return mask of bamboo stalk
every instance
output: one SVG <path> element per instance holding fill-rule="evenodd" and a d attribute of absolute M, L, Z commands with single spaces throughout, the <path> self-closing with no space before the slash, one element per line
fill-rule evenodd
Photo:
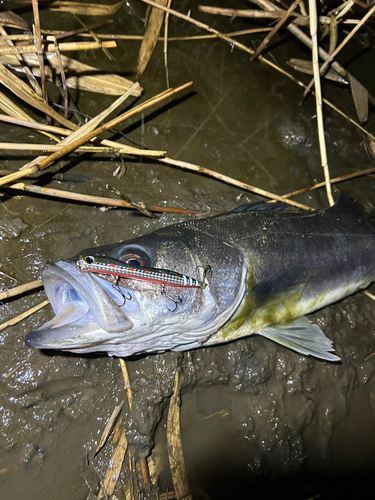
<path fill-rule="evenodd" d="M 96 447 L 93 456 L 94 458 L 97 454 L 105 444 L 116 422 L 118 416 L 122 408 L 124 401 L 124 400 L 119 404 L 121 405 L 115 406 L 115 407 L 105 427 L 101 437 Z"/>
<path fill-rule="evenodd" d="M 140 457 L 140 460 L 139 458 L 141 468 L 142 476 L 144 482 L 146 486 L 150 486 L 150 475 L 147 458 L 145 457 Z"/>
<path fill-rule="evenodd" d="M 0 179 L 0 186 L 17 180 L 37 171 L 42 170 L 50 165 L 54 162 L 77 148 L 107 130 L 115 126 L 122 121 L 129 118 L 134 115 L 143 111 L 153 105 L 191 86 L 192 82 L 187 83 L 175 89 L 171 89 L 156 96 L 128 111 L 115 118 L 80 138 L 72 142 L 65 147 L 42 160 L 13 174 L 11 174 Z"/>
<path fill-rule="evenodd" d="M 0 81 L 10 90 L 21 99 L 33 107 L 50 116 L 66 128 L 73 130 L 76 130 L 80 127 L 66 119 L 43 101 L 28 85 L 10 71 L 0 62 Z"/>
<path fill-rule="evenodd" d="M 115 154 L 113 153 L 121 154 L 138 154 L 142 156 L 159 157 L 164 157 L 167 151 L 145 150 L 140 149 L 135 153 L 133 148 L 127 147 L 125 144 L 123 148 L 119 142 L 118 147 L 92 146 L 82 146 L 76 149 L 75 153 L 93 153 Z M 29 151 L 35 151 L 56 152 L 61 150 L 64 146 L 60 143 L 55 145 L 49 144 L 10 143 L 9 143 L 0 143 L 0 150 Z"/>
<path fill-rule="evenodd" d="M 318 43 L 318 28 L 317 19 L 316 0 L 309 0 L 310 26 L 310 31 L 312 42 L 312 59 L 314 76 L 317 116 L 317 121 L 319 141 L 321 160 L 326 186 L 327 196 L 330 206 L 334 205 L 333 195 L 332 197 L 330 178 L 324 130 L 323 115 L 323 109 L 320 77 L 319 66 Z"/>
<path fill-rule="evenodd" d="M 143 40 L 143 35 L 132 35 L 110 34 L 102 34 L 99 36 L 103 39 L 118 40 Z M 213 39 L 218 38 L 214 35 L 203 35 L 199 36 L 188 36 L 172 37 L 168 37 L 167 41 L 190 41 L 206 39 Z M 253 29 L 249 29 L 236 31 L 228 33 L 225 33 L 225 35 L 230 36 L 241 36 L 245 35 L 271 31 L 271 28 L 255 28 Z M 44 33 L 49 33 L 57 37 L 69 32 L 63 32 L 55 30 L 44 30 Z M 90 37 L 90 34 L 85 33 L 77 35 L 83 37 Z M 159 37 L 157 41 L 164 41 L 164 37 Z M 16 35 L 17 36 L 25 36 L 23 35 Z M 11 37 L 15 35 L 13 35 L 8 35 Z"/>
<path fill-rule="evenodd" d="M 138 81 L 140 79 L 147 66 L 156 46 L 157 42 L 163 22 L 164 14 L 161 10 L 153 8 L 148 10 L 147 19 L 145 25 L 146 28 L 139 52 L 137 66 L 135 70 L 135 77 Z M 161 5 L 166 5 L 169 0 L 157 0 L 157 3 Z"/>
<path fill-rule="evenodd" d="M 168 57 L 168 41 L 169 19 L 169 15 L 171 15 L 167 12 L 165 13 L 164 26 L 164 41 L 163 45 L 164 59 L 164 63 L 166 79 L 166 85 L 168 89 L 170 85 L 169 82 Z M 168 1 L 166 5 L 169 9 L 171 6 L 172 0 L 168 0 Z"/>
<path fill-rule="evenodd" d="M 253 54 L 254 52 L 253 50 L 238 42 L 232 38 L 216 30 L 208 25 L 197 20 L 189 16 L 183 14 L 173 9 L 165 7 L 151 0 L 140 0 L 144 3 L 162 10 L 171 14 L 196 26 L 213 34 L 217 37 L 224 40 L 232 46 L 235 46 L 248 53 Z"/>
<path fill-rule="evenodd" d="M 54 42 L 55 56 L 59 66 L 61 83 L 62 85 L 62 90 L 60 87 L 60 93 L 64 94 L 63 95 L 64 103 L 64 117 L 67 118 L 68 116 L 68 109 L 69 99 L 67 87 L 67 82 L 65 74 L 64 67 L 62 59 L 57 40 L 55 37 Z"/>
<path fill-rule="evenodd" d="M 97 43 L 101 43 L 102 42 L 100 38 L 96 33 L 94 30 L 90 29 L 89 30 L 87 26 L 75 13 L 74 16 L 84 29 L 88 30 L 90 35 Z M 102 48 L 103 53 L 105 54 L 110 61 L 113 61 L 113 58 L 109 51 L 105 48 Z"/>
<path fill-rule="evenodd" d="M 9 289 L 0 293 L 0 301 L 12 297 L 22 294 L 26 292 L 42 286 L 42 281 L 43 280 L 39 279 L 38 280 L 22 285 Z"/>
<path fill-rule="evenodd" d="M 272 31 L 268 26 L 263 28 L 259 28 L 242 30 L 226 33 L 223 34 L 230 37 L 235 37 L 266 32 Z M 202 40 L 215 39 L 218 37 L 213 34 L 211 35 L 204 35 L 188 36 L 172 37 L 168 37 L 168 42 L 172 41 L 195 41 Z M 161 41 L 160 37 L 158 41 Z"/>
<path fill-rule="evenodd" d="M 288 31 L 289 31 L 300 41 L 304 44 L 311 49 L 312 45 L 311 38 L 307 35 L 293 22 L 287 26 Z M 273 3 L 268 0 L 251 0 L 251 2 L 257 5 L 266 10 L 272 11 L 276 9 Z M 336 61 L 332 61 L 332 68 L 343 77 L 347 79 L 349 78 L 350 73 L 344 68 Z M 325 61 L 330 55 L 321 47 L 319 47 L 319 56 Z M 375 105 L 375 98 L 372 94 L 368 93 L 368 97 L 371 102 Z M 341 111 L 336 109 L 343 117 L 345 115 Z M 327 102 L 334 110 L 335 108 L 332 104 Z M 355 124 L 356 122 L 349 120 L 351 123 Z M 307 87 L 303 84 L 304 88 Z"/>
<path fill-rule="evenodd" d="M 289 8 L 281 18 L 269 34 L 267 35 L 263 41 L 255 51 L 253 55 L 252 55 L 250 59 L 253 60 L 257 58 L 262 51 L 268 44 L 271 39 L 283 25 L 287 20 L 295 9 L 299 4 L 301 0 L 294 0 L 294 1 Z"/>
<path fill-rule="evenodd" d="M 88 203 L 92 203 L 98 205 L 119 207 L 122 208 L 134 208 L 132 205 L 122 200 L 81 194 L 80 193 L 72 192 L 49 188 L 42 187 L 34 184 L 30 185 L 22 183 L 19 183 L 9 186 L 9 188 L 33 193 L 40 195 L 65 199 Z M 153 212 L 198 215 L 202 213 L 202 212 L 198 210 L 178 208 L 149 205 L 146 207 Z M 142 204 L 142 202 L 137 202 L 138 204 Z"/>
<path fill-rule="evenodd" d="M 8 187 L 15 189 L 26 191 L 48 196 L 74 200 L 88 203 L 101 204 L 107 206 L 115 206 L 125 208 L 134 208 L 130 204 L 120 200 L 73 193 L 66 191 L 42 187 L 35 185 L 28 185 L 23 183 L 19 183 Z M 203 169 L 202 173 L 206 174 L 224 181 L 222 174 L 194 165 L 184 162 L 180 162 L 166 158 L 166 163 L 182 168 L 191 167 L 197 167 L 187 169 L 199 172 Z M 193 215 L 199 215 L 202 211 L 168 207 L 155 206 L 151 205 L 146 207 L 151 211 L 155 212 L 178 213 L 185 213 Z M 375 168 L 370 168 L 331 179 L 331 184 L 338 183 L 358 177 L 375 173 Z M 310 186 L 301 189 L 278 197 L 278 201 L 287 202 L 288 199 L 299 195 L 325 186 L 324 180 L 323 182 Z M 237 182 L 236 186 L 245 189 L 248 185 L 232 179 L 232 181 Z M 268 192 L 269 196 L 261 195 L 275 200 L 277 195 Z M 308 209 L 309 207 L 301 205 L 302 208 Z M 181 167 L 180 163 L 185 164 Z M 139 204 L 142 202 L 136 202 Z"/>
<path fill-rule="evenodd" d="M 16 57 L 17 59 L 23 67 L 29 82 L 33 89 L 37 94 L 41 96 L 42 95 L 42 91 L 40 87 L 38 82 L 30 69 L 25 62 L 24 58 L 19 54 L 17 54 Z M 1 35 L 0 40 L 5 40 L 9 46 L 14 46 L 13 42 L 10 38 L 9 40 L 7 33 L 4 28 L 2 24 L 0 22 L 0 31 Z"/>
<path fill-rule="evenodd" d="M 331 179 L 330 180 L 331 184 L 342 182 L 348 180 L 358 177 L 375 173 L 375 168 L 371 168 L 348 174 Z M 324 181 L 319 183 L 287 194 L 282 197 L 285 198 L 291 198 L 310 191 L 323 187 L 327 184 Z"/>
<path fill-rule="evenodd" d="M 129 450 L 128 459 L 128 463 L 130 474 L 129 482 L 129 486 L 130 500 L 139 500 L 139 494 L 137 494 L 136 490 L 138 490 L 138 485 L 136 481 L 135 480 L 135 471 L 136 469 L 135 460 L 133 456 L 132 450 Z"/>
<path fill-rule="evenodd" d="M 25 127 L 43 131 L 49 131 L 56 134 L 68 136 L 73 132 L 70 130 L 58 127 L 40 123 L 33 121 L 26 120 L 2 114 L 0 114 L 0 121 L 11 123 L 16 125 L 25 126 Z"/>
<path fill-rule="evenodd" d="M 167 447 L 173 486 L 178 500 L 192 500 L 193 498 L 190 492 L 182 446 L 180 422 L 180 404 L 179 374 L 176 369 L 174 381 L 173 392 L 170 401 L 167 420 Z"/>
<path fill-rule="evenodd" d="M 198 10 L 205 13 L 224 16 L 232 18 L 240 18 L 277 19 L 285 17 L 286 10 L 276 7 L 274 11 L 263 11 L 251 9 L 238 9 L 215 7 L 199 5 Z M 304 16 L 298 13 L 291 14 L 296 18 L 300 20 L 300 23 L 304 24 L 308 24 L 308 19 L 304 19 Z"/>
<path fill-rule="evenodd" d="M 365 362 L 374 356 L 375 356 L 375 352 L 373 352 L 373 353 L 366 357 L 363 361 L 364 362 Z M 370 298 L 374 297 L 374 301 L 375 300 L 375 296 L 373 296 Z M 1 475 L 1 470 L 0 473 Z M 366 293 L 365 291 L 364 293 Z M 159 499 L 160 500 L 160 496 Z"/>
<path fill-rule="evenodd" d="M 141 149 L 130 146 L 120 143 L 108 140 L 104 140 L 100 143 L 109 148 L 111 152 L 115 153 L 133 155 L 152 156 L 164 156 L 166 152 L 162 151 Z M 68 136 L 72 134 L 72 131 L 65 129 L 32 121 L 24 120 L 0 114 L 0 121 L 2 121 L 42 131 L 50 131 L 62 135 Z M 15 149 L 55 151 L 62 146 L 54 145 L 36 145 L 24 144 L 21 149 L 14 143 L 6 143 L 9 144 L 9 149 Z M 95 152 L 90 146 L 78 148 L 78 150 L 84 151 Z M 105 152 L 106 148 L 97 147 L 96 152 Z M 56 136 L 51 137 L 58 142 L 59 140 Z"/>
<path fill-rule="evenodd" d="M 93 30 L 97 29 L 105 25 L 111 24 L 114 21 L 110 19 L 109 20 L 100 22 L 101 23 L 96 23 L 92 25 L 78 29 L 67 32 L 63 32 L 63 35 L 57 36 L 56 39 L 64 38 L 81 34 L 84 32 L 89 32 Z M 44 30 L 42 30 L 42 33 L 44 34 L 47 32 Z M 90 36 L 92 35 L 87 35 Z"/>
<path fill-rule="evenodd" d="M 168 158 L 159 159 L 160 162 L 175 166 L 185 170 L 197 172 L 208 176 L 217 179 L 226 183 L 268 198 L 273 199 L 287 203 L 299 208 L 307 210 L 313 210 L 307 206 L 297 202 L 291 200 L 285 199 L 281 196 L 269 192 L 242 182 L 225 175 L 219 173 L 204 167 L 181 161 Z"/>
<path fill-rule="evenodd" d="M 223 16 L 233 18 L 248 18 L 271 19 L 275 19 L 283 17 L 286 11 L 283 9 L 278 9 L 270 12 L 251 9 L 239 9 L 225 8 L 206 6 L 200 5 L 198 8 L 199 11 L 204 13 Z M 298 16 L 303 17 L 299 14 L 295 13 L 294 16 Z"/>
<path fill-rule="evenodd" d="M 25 359 L 23 360 L 11 370 L 5 374 L 3 374 L 3 377 L 6 379 L 10 377 L 15 373 L 23 366 L 27 363 L 27 360 Z"/>
<path fill-rule="evenodd" d="M 10 34 L 12 35 L 7 34 L 3 34 L 0 36 L 0 40 L 3 41 L 3 40 L 20 41 L 27 41 L 31 42 L 33 39 L 33 35 L 29 34 Z M 44 33 L 44 30 L 41 31 Z"/>
<path fill-rule="evenodd" d="M 3 184 L 6 177 L 12 182 L 17 179 L 35 172 L 39 170 L 39 165 L 44 162 L 47 162 L 54 155 L 62 154 L 66 151 L 66 155 L 69 151 L 69 144 L 76 143 L 83 137 L 87 137 L 99 124 L 106 117 L 120 105 L 124 102 L 124 100 L 140 85 L 136 82 L 126 93 L 121 96 L 108 108 L 81 127 L 74 126 L 74 132 L 63 140 L 60 144 L 62 146 L 60 150 L 55 152 L 50 156 L 43 156 L 36 158 L 31 162 L 23 167 L 19 171 L 9 175 L 0 180 L 0 185 Z M 69 124 L 73 125 L 68 120 L 64 120 Z M 94 139 L 95 135 L 88 140 Z"/>
<path fill-rule="evenodd" d="M 329 46 L 328 53 L 331 55 L 335 50 L 337 46 L 338 34 L 338 30 L 336 16 L 333 14 L 331 14 L 330 32 L 329 39 Z M 322 70 L 321 72 L 321 76 L 323 76 Z"/>
<path fill-rule="evenodd" d="M 123 358 L 119 358 L 119 361 L 123 377 L 127 399 L 128 401 L 129 411 L 132 411 L 133 403 L 133 392 L 131 387 L 130 380 L 126 363 Z M 143 480 L 146 486 L 150 486 L 150 477 L 147 459 L 144 457 L 140 457 L 139 459 L 142 475 Z M 131 453 L 129 453 L 129 468 L 131 472 L 132 466 Z M 131 491 L 133 490 L 131 482 L 129 486 Z"/>
<path fill-rule="evenodd" d="M 312 45 L 311 38 L 307 35 L 297 26 L 293 23 L 288 24 L 287 28 L 293 35 L 305 45 L 311 49 Z M 268 0 L 251 0 L 251 2 L 258 6 L 267 11 L 273 11 L 278 9 L 273 3 Z M 338 64 L 332 67 L 342 76 L 346 76 L 346 71 Z M 321 47 L 319 47 L 319 54 L 322 59 L 328 58 L 328 53 Z"/>
<path fill-rule="evenodd" d="M 158 495 L 158 500 L 175 500 L 177 499 L 176 495 L 174 491 L 168 491 L 170 492 L 163 493 Z"/>
<path fill-rule="evenodd" d="M 273 11 L 262 11 L 250 9 L 236 9 L 205 6 L 199 5 L 198 10 L 205 13 L 224 16 L 234 18 L 238 17 L 243 18 L 280 18 L 284 16 L 287 10 L 275 6 Z M 291 14 L 296 18 L 294 22 L 299 25 L 304 26 L 309 24 L 309 16 L 296 13 Z M 319 16 L 318 19 L 319 23 L 324 24 L 330 24 L 331 20 L 329 16 Z M 349 19 L 351 24 L 358 22 L 354 19 Z"/>
<path fill-rule="evenodd" d="M 133 402 L 133 392 L 131 386 L 128 372 L 125 360 L 119 357 L 119 361 L 123 377 L 125 388 L 129 409 L 130 411 L 132 410 Z"/>
<path fill-rule="evenodd" d="M 219 32 L 207 25 L 190 17 L 180 13 L 178 11 L 161 6 L 151 0 L 143 0 L 141 1 L 147 4 L 156 7 L 196 26 L 211 33 L 215 36 L 225 41 L 231 45 L 252 55 L 254 51 L 229 36 Z M 257 59 L 286 76 L 295 83 L 303 88 L 307 87 L 292 75 L 261 55 Z M 374 141 L 375 137 L 347 115 L 326 99 L 322 101 L 329 106 L 342 116 L 344 117 Z M 306 35 L 296 26 L 293 23 L 289 24 L 287 29 L 297 36 L 302 42 L 311 47 L 311 39 Z M 266 9 L 274 10 L 275 6 L 267 0 L 250 0 Z M 343 76 L 346 76 L 346 71 L 338 64 L 332 67 Z M 329 56 L 321 47 L 319 52 L 322 58 Z"/>
<path fill-rule="evenodd" d="M 117 43 L 114 41 L 105 41 L 101 42 L 65 42 L 59 43 L 59 48 L 60 52 L 71 51 L 82 51 L 100 49 L 113 48 L 117 47 Z M 7 54 L 5 55 L 14 54 L 38 53 L 38 48 L 34 45 L 24 45 L 22 46 L 14 46 L 12 47 L 0 46 L 0 54 Z M 44 53 L 51 53 L 55 52 L 55 48 L 54 43 L 48 43 L 43 41 L 41 48 Z"/>
<path fill-rule="evenodd" d="M 360 0 L 355 0 L 355 2 L 353 2 L 360 6 L 364 9 L 368 10 L 366 9 L 368 9 L 368 5 L 367 3 Z"/>
<path fill-rule="evenodd" d="M 302 0 L 300 4 L 300 8 L 301 14 L 307 17 L 308 15 L 305 5 L 303 0 Z"/>
<path fill-rule="evenodd" d="M 10 326 L 12 326 L 16 324 L 39 310 L 49 304 L 49 300 L 45 300 L 45 301 L 19 315 L 5 322 L 0 325 L 0 331 L 1 331 Z"/>
<path fill-rule="evenodd" d="M 85 15 L 98 16 L 111 16 L 117 12 L 122 6 L 125 2 L 125 0 L 122 0 L 116 3 L 112 3 L 108 5 L 108 1 L 102 4 L 94 3 L 89 3 L 80 1 L 64 0 L 61 1 L 57 0 L 53 0 L 53 2 L 47 2 L 51 5 L 48 5 L 49 10 L 57 12 L 66 12 Z"/>
<path fill-rule="evenodd" d="M 155 219 L 157 216 L 145 208 L 144 204 L 139 204 L 135 202 L 130 198 L 128 196 L 121 192 L 116 188 L 107 184 L 106 183 L 106 188 L 128 203 L 134 208 L 138 210 L 146 216 L 150 218 Z"/>
<path fill-rule="evenodd" d="M 34 44 L 38 58 L 41 78 L 42 94 L 44 102 L 48 105 L 47 89 L 46 84 L 46 77 L 43 52 L 41 42 L 41 32 L 38 3 L 38 0 L 32 0 L 32 4 L 34 19 L 33 29 L 34 39 L 33 38 Z M 18 47 L 10 47 L 13 49 L 18 50 Z"/>
<path fill-rule="evenodd" d="M 194 19 L 189 16 L 184 15 L 173 9 L 167 8 L 160 5 L 151 0 L 140 0 L 143 2 L 154 7 L 158 8 L 190 23 L 196 26 L 213 34 L 218 38 L 228 43 L 231 47 L 235 47 L 251 55 L 253 55 L 255 51 L 252 49 L 240 43 L 236 40 L 214 29 L 208 25 Z M 295 77 L 264 57 L 258 56 L 260 61 L 275 69 L 279 72 L 283 74 L 302 87 L 305 87 L 303 83 L 296 79 Z"/>
<path fill-rule="evenodd" d="M 0 109 L 4 111 L 9 115 L 15 119 L 19 119 L 33 122 L 32 118 L 6 96 L 0 92 Z M 52 134 L 46 131 L 41 130 L 41 134 L 51 138 L 57 142 L 59 142 L 59 138 Z M 3 117 L 4 115 L 0 115 Z M 3 120 L 6 121 L 8 120 Z"/>
<path fill-rule="evenodd" d="M 332 10 L 329 14 L 331 15 L 331 14 L 335 15 L 337 21 L 341 19 L 348 11 L 352 9 L 352 8 L 356 2 L 356 0 L 345 0 L 342 4 Z"/>
<path fill-rule="evenodd" d="M 103 482 L 102 486 L 99 491 L 97 498 L 100 500 L 104 498 L 108 498 L 112 497 L 115 488 L 122 466 L 125 455 L 128 445 L 124 430 L 121 429 L 120 437 L 116 447 L 111 457 L 110 461 L 110 465 L 107 470 Z M 118 419 L 119 426 L 123 425 L 122 424 L 122 420 Z"/>
<path fill-rule="evenodd" d="M 37 230 L 44 225 L 58 217 L 66 210 L 72 205 L 69 202 L 64 208 L 54 215 L 50 217 L 37 226 L 34 226 L 32 230 L 31 229 L 30 234 Z"/>
<path fill-rule="evenodd" d="M 323 98 L 323 102 L 328 106 L 346 119 L 357 128 L 366 135 L 373 141 L 375 141 L 375 136 L 362 127 L 362 126 L 334 105 L 329 101 L 327 99 Z"/>
<path fill-rule="evenodd" d="M 328 66 L 334 59 L 337 55 L 348 42 L 371 16 L 375 13 L 375 4 L 360 21 L 351 31 L 345 38 L 341 43 L 326 59 L 320 68 L 320 75 L 324 76 L 325 71 Z M 303 97 L 305 98 L 311 89 L 314 83 L 314 77 L 307 86 L 304 92 Z"/>

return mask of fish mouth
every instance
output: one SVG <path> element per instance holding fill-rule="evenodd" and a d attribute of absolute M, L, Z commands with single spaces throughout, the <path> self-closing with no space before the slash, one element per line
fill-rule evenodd
<path fill-rule="evenodd" d="M 98 350 L 95 346 L 109 340 L 114 340 L 119 334 L 131 329 L 133 324 L 129 318 L 106 290 L 88 273 L 82 273 L 78 270 L 75 262 L 69 261 L 61 261 L 56 264 L 47 264 L 42 271 L 42 278 L 45 291 L 55 314 L 54 318 L 37 329 L 31 331 L 26 335 L 25 342 L 27 346 L 40 349 L 49 348 L 62 350 L 66 349 L 73 350 Z"/>

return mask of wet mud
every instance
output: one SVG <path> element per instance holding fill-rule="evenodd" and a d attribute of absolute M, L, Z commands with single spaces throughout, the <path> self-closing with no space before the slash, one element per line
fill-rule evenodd
<path fill-rule="evenodd" d="M 160 493 L 173 489 L 166 450 L 166 419 L 176 369 L 180 372 L 181 402 L 181 434 L 188 478 L 194 499 L 248 498 L 329 499 L 356 497 L 367 498 L 375 465 L 375 355 L 375 308 L 372 300 L 360 293 L 308 316 L 331 338 L 342 363 L 329 363 L 302 356 L 256 335 L 233 343 L 181 353 L 167 353 L 129 358 L 127 362 L 134 399 L 131 413 L 125 401 L 122 413 L 127 439 L 135 457 L 157 456 Z M 174 87 L 193 79 L 194 84 L 190 92 L 125 123 L 123 130 L 131 139 L 152 149 L 167 150 L 170 157 L 202 165 L 280 195 L 323 180 L 316 129 L 315 104 L 311 97 L 300 107 L 301 89 L 289 79 L 218 40 L 170 42 L 168 52 L 170 83 Z M 93 451 L 114 407 L 127 398 L 118 359 L 100 355 L 80 356 L 65 353 L 31 350 L 24 345 L 24 335 L 53 316 L 49 305 L 18 324 L 0 331 L 1 390 L 0 395 L 0 492 L 2 498 L 84 499 L 97 494 L 112 454 L 110 445 L 92 459 Z M 44 264 L 71 257 L 84 248 L 118 242 L 194 216 L 162 214 L 155 221 L 128 210 L 110 209 L 4 190 L 0 202 L 0 290 L 38 279 Z M 137 201 L 199 210 L 203 214 L 226 210 L 259 197 L 209 178 L 175 169 L 148 159 L 125 158 L 126 174 L 119 180 L 112 174 L 121 165 L 118 157 L 82 156 L 69 157 L 33 179 L 40 185 L 108 197 L 107 182 Z M 362 132 L 328 107 L 324 111 L 331 177 L 370 167 Z M 140 42 L 119 42 L 113 63 L 99 52 L 79 54 L 82 62 L 125 75 L 135 68 Z M 349 57 L 341 61 L 375 93 L 373 55 L 354 42 Z M 145 88 L 144 100 L 166 89 L 162 44 L 158 46 L 140 84 Z M 106 32 L 143 33 L 144 6 L 137 3 L 122 8 Z M 374 180 L 371 176 L 340 183 L 340 188 L 374 211 Z M 286 61 L 292 57 L 309 58 L 307 51 L 284 33 L 268 57 L 289 71 Z M 1 323 L 46 299 L 41 288 L 16 300 L 5 300 L 0 307 Z M 324 95 L 355 120 L 355 111 L 349 89 L 325 82 Z M 92 117 L 114 101 L 109 97 L 74 91 L 80 109 Z M 198 13 L 194 3 L 192 15 L 224 32 L 257 26 L 245 20 L 225 20 Z M 36 133 L 0 124 L 3 141 L 41 142 L 46 139 Z M 50 28 L 72 28 L 69 14 L 54 16 L 48 11 L 41 11 L 41 22 Z M 3 169 L 15 170 L 27 162 L 30 155 L 1 151 Z M 324 190 L 300 196 L 297 200 L 318 209 L 328 205 Z M 199 29 L 170 17 L 170 35 L 197 35 Z M 259 44 L 264 35 L 252 35 L 240 39 L 245 45 Z M 365 128 L 375 134 L 374 112 Z M 184 1 L 176 9 L 187 13 L 192 3 Z M 310 78 L 298 75 L 306 84 Z"/>

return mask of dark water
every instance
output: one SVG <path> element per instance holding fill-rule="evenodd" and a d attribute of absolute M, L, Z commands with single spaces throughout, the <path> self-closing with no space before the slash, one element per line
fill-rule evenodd
<path fill-rule="evenodd" d="M 165 421 L 176 368 L 181 370 L 182 403 L 181 410 L 182 439 L 188 476 L 194 498 L 210 499 L 231 498 L 347 498 L 356 495 L 367 499 L 375 464 L 374 387 L 375 357 L 365 360 L 375 350 L 373 302 L 361 293 L 311 316 L 334 342 L 343 364 L 335 365 L 306 358 L 258 337 L 183 354 L 169 353 L 131 359 L 127 363 L 134 394 L 134 411 L 123 410 L 126 434 L 135 455 L 153 454 L 164 467 L 159 476 L 161 492 L 172 487 L 166 452 Z M 171 87 L 193 80 L 192 90 L 125 123 L 123 132 L 151 149 L 167 150 L 170 157 L 202 165 L 280 195 L 323 180 L 316 129 L 315 104 L 311 97 L 300 107 L 301 89 L 282 75 L 218 40 L 171 42 L 168 47 L 169 75 Z M 86 464 L 115 405 L 126 397 L 118 360 L 100 356 L 82 357 L 30 350 L 23 345 L 24 334 L 53 316 L 49 306 L 13 327 L 0 332 L 1 383 L 0 490 L 2 498 L 84 499 L 97 492 L 112 453 L 110 447 Z M 15 286 L 9 275 L 20 284 L 39 278 L 44 263 L 67 258 L 84 248 L 123 240 L 187 218 L 180 215 L 161 215 L 154 222 L 127 210 L 104 210 L 94 206 L 9 192 L 0 199 L 0 225 L 9 229 L 1 235 L 0 289 Z M 126 158 L 126 175 L 120 180 L 112 176 L 120 160 L 97 156 L 65 159 L 40 176 L 39 185 L 108 197 L 105 185 L 109 182 L 138 202 L 210 211 L 230 209 L 244 202 L 260 199 L 255 195 L 220 182 L 143 159 Z M 325 106 L 326 135 L 331 177 L 370 167 L 362 133 L 340 115 Z M 81 61 L 105 70 L 130 76 L 135 67 L 140 42 L 120 41 L 112 52 L 116 60 L 110 63 L 100 51 L 79 54 Z M 374 54 L 363 49 L 365 34 L 353 42 L 340 60 L 375 94 Z M 144 5 L 134 2 L 131 7 L 122 7 L 105 33 L 143 34 Z M 160 43 L 141 81 L 145 100 L 166 88 L 162 47 Z M 218 19 L 197 12 L 196 4 L 185 1 L 174 7 L 226 32 L 257 26 L 245 20 Z M 268 57 L 284 68 L 290 57 L 309 58 L 305 49 L 283 33 Z M 369 207 L 374 203 L 374 178 L 364 177 L 339 185 Z M 45 299 L 42 291 L 3 303 L 0 312 L 2 322 Z M 355 111 L 349 89 L 330 83 L 324 85 L 324 96 L 355 119 Z M 113 97 L 73 92 L 81 111 L 93 116 L 113 102 Z M 79 26 L 71 15 L 41 11 L 42 26 L 48 29 L 72 29 Z M 37 133 L 0 124 L 3 141 L 38 142 L 45 140 Z M 2 152 L 2 168 L 17 169 L 33 157 L 23 153 Z M 170 36 L 202 34 L 197 28 L 171 17 Z M 326 194 L 321 189 L 297 199 L 313 207 L 327 206 Z M 265 35 L 254 35 L 237 38 L 252 48 Z M 373 109 L 366 130 L 375 133 Z M 98 22 L 96 18 L 84 18 L 87 24 Z M 58 172 L 60 181 L 50 178 Z M 296 75 L 306 83 L 310 78 Z"/>

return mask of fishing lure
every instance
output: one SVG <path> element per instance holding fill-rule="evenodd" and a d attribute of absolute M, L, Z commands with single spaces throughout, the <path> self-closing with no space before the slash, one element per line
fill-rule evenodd
<path fill-rule="evenodd" d="M 160 284 L 178 287 L 203 288 L 206 286 L 206 282 L 197 280 L 180 273 L 164 269 L 143 267 L 144 266 L 133 266 L 121 261 L 106 257 L 94 256 L 80 255 L 80 259 L 77 263 L 78 269 L 82 272 L 88 272 L 106 274 L 119 277 L 142 280 Z"/>

